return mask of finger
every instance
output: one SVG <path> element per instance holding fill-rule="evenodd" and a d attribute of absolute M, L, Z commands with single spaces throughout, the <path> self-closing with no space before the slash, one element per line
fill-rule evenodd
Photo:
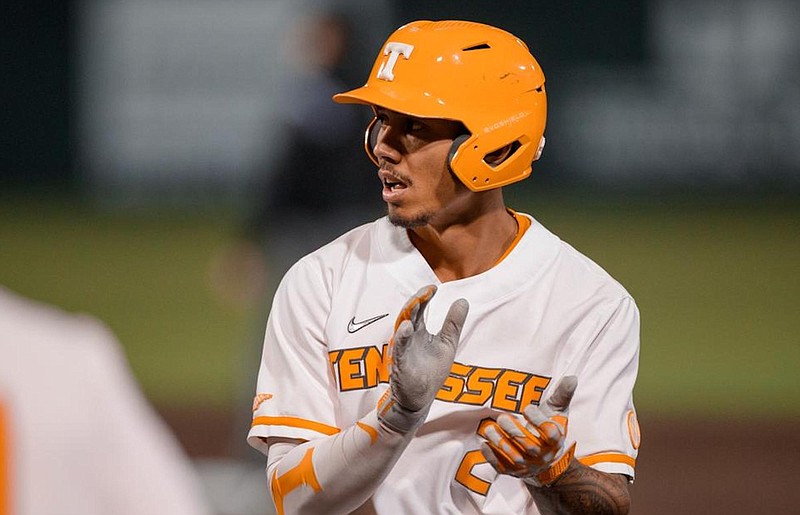
<path fill-rule="evenodd" d="M 396 319 L 395 326 L 395 331 L 403 320 L 411 320 L 415 327 L 419 325 L 420 319 L 426 305 L 436 292 L 438 288 L 434 285 L 428 285 L 417 291 L 406 303 L 401 310 Z"/>
<path fill-rule="evenodd" d="M 394 360 L 397 356 L 402 356 L 407 348 L 413 333 L 413 324 L 408 320 L 403 320 L 399 325 L 393 336 L 389 347 L 390 353 L 390 360 Z"/>
<path fill-rule="evenodd" d="M 560 413 L 566 412 L 568 408 L 577 386 L 577 377 L 573 375 L 566 376 L 561 380 L 553 393 L 547 401 L 547 405 L 555 412 Z"/>
<path fill-rule="evenodd" d="M 554 416 L 551 418 L 546 416 L 542 408 L 532 404 L 524 407 L 523 414 L 526 420 L 538 431 L 538 435 L 542 443 L 543 448 L 555 445 L 559 445 L 566 432 L 566 417 L 559 415 Z"/>
<path fill-rule="evenodd" d="M 504 414 L 498 417 L 497 421 L 503 431 L 511 438 L 513 443 L 530 458 L 534 458 L 540 454 L 543 447 L 543 443 L 536 428 L 527 426 L 517 417 Z"/>
<path fill-rule="evenodd" d="M 523 409 L 523 414 L 526 420 L 534 427 L 539 427 L 550 419 L 544 414 L 542 407 L 532 404 L 530 404 Z"/>
<path fill-rule="evenodd" d="M 509 469 L 506 465 L 502 464 L 495 453 L 487 442 L 482 442 L 481 444 L 480 451 L 483 456 L 492 467 L 499 473 L 506 473 Z"/>
<path fill-rule="evenodd" d="M 445 319 L 441 330 L 439 334 L 439 338 L 450 347 L 454 349 L 457 347 L 460 337 L 469 309 L 469 303 L 464 299 L 457 299 L 450 307 Z"/>
<path fill-rule="evenodd" d="M 411 320 L 414 325 L 415 330 L 425 327 L 423 319 L 425 310 L 428 304 L 437 291 L 437 287 L 434 285 L 429 285 L 419 290 L 416 297 L 417 297 L 418 301 L 416 305 L 412 310 L 411 316 Z"/>
<path fill-rule="evenodd" d="M 491 421 L 487 426 L 483 434 L 490 447 L 504 465 L 510 468 L 517 469 L 525 465 L 525 459 L 521 453 L 511 442 L 510 438 L 505 434 L 497 423 Z"/>

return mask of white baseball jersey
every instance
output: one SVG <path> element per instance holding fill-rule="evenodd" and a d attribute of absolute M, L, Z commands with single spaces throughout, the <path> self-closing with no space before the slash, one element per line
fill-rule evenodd
<path fill-rule="evenodd" d="M 73 315 L 23 299 L 0 287 L 0 515 L 120 515 L 163 514 L 196 515 L 209 513 L 188 461 L 174 439 L 141 394 L 115 338 L 103 325 L 90 317 Z"/>
<path fill-rule="evenodd" d="M 458 513 L 539 513 L 521 479 L 497 474 L 479 453 L 482 422 L 503 412 L 520 413 L 526 404 L 542 402 L 564 375 L 577 375 L 578 386 L 569 409 L 568 445 L 577 441 L 576 456 L 584 463 L 602 471 L 633 476 L 640 435 L 631 396 L 638 368 L 639 324 L 637 307 L 628 293 L 601 268 L 526 215 L 532 224 L 509 254 L 490 271 L 442 284 L 402 229 L 392 226 L 386 217 L 355 229 L 298 262 L 287 274 L 277 291 L 268 322 L 249 442 L 264 453 L 268 451 L 261 437 L 286 437 L 310 440 L 336 433 L 372 411 L 388 384 L 387 346 L 392 334 L 395 318 L 408 298 L 428 283 L 439 287 L 428 307 L 424 323 L 432 334 L 439 331 L 450 304 L 461 297 L 469 300 L 470 309 L 451 372 L 421 428 L 366 508 L 389 514 Z"/>

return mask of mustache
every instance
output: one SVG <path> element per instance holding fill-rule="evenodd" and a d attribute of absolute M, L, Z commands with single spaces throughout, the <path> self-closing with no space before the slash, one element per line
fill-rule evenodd
<path fill-rule="evenodd" d="M 385 172 L 391 175 L 396 179 L 408 186 L 410 186 L 413 182 L 411 178 L 404 174 L 395 170 L 395 167 L 390 163 L 382 161 L 379 166 L 378 176 L 382 179 L 380 176 L 381 172 Z"/>

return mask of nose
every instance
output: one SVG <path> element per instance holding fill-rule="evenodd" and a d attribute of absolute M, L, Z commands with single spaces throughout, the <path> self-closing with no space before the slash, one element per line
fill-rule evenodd
<path fill-rule="evenodd" d="M 397 163 L 400 159 L 401 154 L 399 150 L 398 131 L 392 128 L 390 124 L 378 120 L 374 129 L 375 133 L 375 144 L 373 152 L 378 161 L 387 161 L 393 163 Z"/>

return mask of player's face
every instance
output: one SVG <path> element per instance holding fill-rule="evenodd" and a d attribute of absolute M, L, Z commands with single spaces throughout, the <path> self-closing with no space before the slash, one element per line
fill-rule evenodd
<path fill-rule="evenodd" d="M 447 158 L 453 139 L 464 132 L 464 128 L 459 122 L 437 119 L 418 118 L 377 107 L 376 115 L 381 125 L 378 134 L 374 152 L 380 164 L 379 177 L 383 184 L 382 197 L 387 204 L 389 220 L 396 225 L 412 229 L 426 224 L 447 223 L 458 217 L 458 213 L 467 203 L 471 192 L 450 171 L 447 164 Z"/>

